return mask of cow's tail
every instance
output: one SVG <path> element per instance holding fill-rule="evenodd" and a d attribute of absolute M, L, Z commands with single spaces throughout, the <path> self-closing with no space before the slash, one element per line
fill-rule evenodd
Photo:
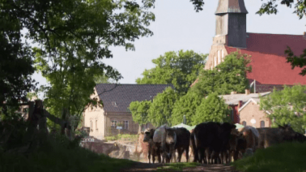
<path fill-rule="evenodd" d="M 198 161 L 198 157 L 197 144 L 197 139 L 195 134 L 194 133 L 193 131 L 190 136 L 191 145 L 194 157 L 194 162 Z"/>

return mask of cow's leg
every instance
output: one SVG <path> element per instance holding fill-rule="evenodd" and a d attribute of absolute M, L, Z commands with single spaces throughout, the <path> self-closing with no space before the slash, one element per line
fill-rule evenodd
<path fill-rule="evenodd" d="M 152 155 L 152 159 L 153 165 L 155 162 L 155 157 L 156 155 L 154 151 Z"/>
<path fill-rule="evenodd" d="M 148 160 L 150 164 L 151 162 L 150 161 L 151 151 L 149 149 L 148 154 Z"/>
<path fill-rule="evenodd" d="M 186 152 L 186 161 L 189 162 L 189 146 L 185 148 Z"/>
<path fill-rule="evenodd" d="M 178 148 L 177 150 L 178 154 L 178 158 L 177 161 L 180 162 L 181 162 L 181 158 L 182 152 L 183 154 L 182 148 Z"/>

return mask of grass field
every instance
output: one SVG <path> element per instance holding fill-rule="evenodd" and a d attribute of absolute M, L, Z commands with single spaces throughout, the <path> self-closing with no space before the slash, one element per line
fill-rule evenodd
<path fill-rule="evenodd" d="M 267 148 L 268 149 L 257 150 L 253 156 L 234 162 L 233 165 L 237 170 L 245 172 L 302 172 L 306 172 L 306 143 L 284 143 L 279 145 Z"/>

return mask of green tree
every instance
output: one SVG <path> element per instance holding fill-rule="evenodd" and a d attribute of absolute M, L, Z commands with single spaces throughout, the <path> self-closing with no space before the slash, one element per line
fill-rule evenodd
<path fill-rule="evenodd" d="M 200 70 L 202 70 L 204 66 L 204 62 L 207 56 L 208 55 L 198 54 L 193 51 L 185 51 L 181 50 L 178 52 L 173 51 L 167 52 L 162 56 L 151 61 L 156 65 L 153 69 L 145 70 L 142 74 L 144 78 L 139 78 L 135 81 L 139 84 L 172 84 L 179 93 L 184 94 L 187 92 L 190 86 L 196 78 Z"/>
<path fill-rule="evenodd" d="M 196 92 L 198 94 L 203 96 L 215 92 L 219 94 L 228 94 L 232 91 L 243 92 L 247 88 L 249 88 L 248 80 L 246 76 L 247 72 L 251 72 L 250 59 L 246 54 L 242 55 L 236 52 L 230 54 L 224 58 L 224 62 L 221 63 L 212 70 L 202 70 L 199 76 L 198 81 L 192 88 L 191 90 Z"/>
<path fill-rule="evenodd" d="M 63 109 L 66 109 L 66 114 L 80 116 L 87 105 L 95 102 L 90 99 L 94 87 L 99 80 L 100 76 L 117 80 L 121 78 L 120 73 L 111 67 L 104 64 L 101 59 L 113 57 L 109 48 L 111 46 L 123 46 L 128 50 L 134 50 L 133 42 L 140 37 L 152 35 L 152 32 L 148 29 L 149 23 L 155 19 L 154 15 L 150 10 L 153 5 L 152 0 L 147 0 L 139 4 L 135 2 L 126 0 L 120 1 L 113 1 L 109 0 L 101 1 L 65 0 L 61 1 L 55 0 L 41 1 L 41 7 L 33 8 L 33 15 L 26 15 L 29 21 L 36 21 L 27 23 L 26 24 L 32 27 L 29 31 L 27 35 L 30 39 L 35 40 L 40 46 L 34 48 L 35 58 L 35 67 L 47 80 L 50 86 L 44 87 L 45 97 L 45 105 L 51 113 L 61 116 Z M 22 3 L 15 6 L 23 7 L 33 7 Z M 35 7 L 36 1 L 28 1 Z M 29 9 L 20 8 L 21 11 Z"/>
<path fill-rule="evenodd" d="M 183 118 L 184 114 L 186 118 L 186 124 L 188 125 L 192 125 L 192 119 L 196 112 L 197 107 L 200 105 L 203 98 L 204 97 L 200 95 L 195 93 L 195 92 L 188 91 L 188 93 L 180 98 L 180 99 L 175 102 L 172 113 L 171 118 L 171 124 L 174 125 L 178 124 L 183 122 Z"/>
<path fill-rule="evenodd" d="M 132 115 L 133 119 L 133 121 L 139 124 L 140 125 L 149 123 L 148 122 L 148 113 L 151 103 L 151 101 L 134 101 L 130 103 L 129 108 L 130 111 Z"/>
<path fill-rule="evenodd" d="M 278 91 L 274 88 L 273 92 L 269 95 L 261 98 L 260 103 L 260 109 L 263 110 L 270 112 L 268 116 L 270 118 L 274 126 L 287 124 L 291 124 L 294 130 L 304 133 L 306 126 L 306 110 L 305 112 L 306 104 L 306 86 L 296 85 L 292 87 L 284 86 L 284 90 Z"/>
<path fill-rule="evenodd" d="M 202 100 L 201 104 L 197 107 L 195 115 L 192 118 L 192 124 L 195 125 L 196 125 L 203 122 L 230 122 L 229 111 L 228 106 L 222 98 L 219 98 L 217 93 L 212 93 Z"/>
<path fill-rule="evenodd" d="M 155 96 L 151 105 L 148 112 L 148 121 L 151 123 L 155 126 L 159 126 L 165 124 L 171 125 L 171 117 L 174 104 L 179 97 L 178 93 L 173 89 L 171 87 L 167 87 L 162 93 L 159 93 Z"/>

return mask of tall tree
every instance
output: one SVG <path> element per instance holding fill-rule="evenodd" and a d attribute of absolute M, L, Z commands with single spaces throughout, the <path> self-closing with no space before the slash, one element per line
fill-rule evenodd
<path fill-rule="evenodd" d="M 165 124 L 171 125 L 171 119 L 172 111 L 174 104 L 179 97 L 178 93 L 173 89 L 171 87 L 167 87 L 162 93 L 159 93 L 155 96 L 151 105 L 148 112 L 148 121 L 151 123 L 155 126 L 159 126 Z"/>
<path fill-rule="evenodd" d="M 129 106 L 129 111 L 130 109 L 133 119 L 133 121 L 139 124 L 140 125 L 147 124 L 149 122 L 148 119 L 148 113 L 151 103 L 151 101 L 144 101 L 138 102 L 140 101 L 133 101 L 135 102 L 131 102 Z"/>
<path fill-rule="evenodd" d="M 139 84 L 172 84 L 179 93 L 184 94 L 188 91 L 189 87 L 196 78 L 199 72 L 199 71 L 203 69 L 205 60 L 208 55 L 198 54 L 193 51 L 186 51 L 181 50 L 178 52 L 173 51 L 167 52 L 162 56 L 151 61 L 157 66 L 149 70 L 145 70 L 142 74 L 144 78 L 139 78 L 135 81 Z"/>
<path fill-rule="evenodd" d="M 22 23 L 16 13 L 11 7 L 9 3 L 4 3 L 2 0 L 0 3 L 0 24 L 1 22 L 0 31 L 0 91 L 0 106 L 3 106 L 4 101 L 6 104 L 17 103 L 21 99 L 26 97 L 27 92 L 29 92 L 35 88 L 34 80 L 31 79 L 31 75 L 33 74 L 35 70 L 33 66 L 33 55 L 30 48 L 28 44 L 22 42 L 22 35 L 21 31 L 24 27 Z"/>
<path fill-rule="evenodd" d="M 273 92 L 269 95 L 261 98 L 260 103 L 260 110 L 264 110 L 269 112 L 268 118 L 269 117 L 273 123 L 273 126 L 275 126 L 287 124 L 291 124 L 294 130 L 299 132 L 304 133 L 306 126 L 306 86 L 296 85 L 292 87 L 284 86 L 284 90 L 278 91 L 274 88 Z"/>
<path fill-rule="evenodd" d="M 35 68 L 40 71 L 50 84 L 50 86 L 44 88 L 46 98 L 44 103 L 53 114 L 61 114 L 63 108 L 67 109 L 67 114 L 80 116 L 85 107 L 88 103 L 92 103 L 89 98 L 97 81 L 97 76 L 103 76 L 117 80 L 121 78 L 121 74 L 110 66 L 105 65 L 102 61 L 103 58 L 111 58 L 112 55 L 109 49 L 110 46 L 123 46 L 128 50 L 134 50 L 133 42 L 140 37 L 153 35 L 148 26 L 155 18 L 153 13 L 149 11 L 153 5 L 153 1 L 147 0 L 140 4 L 135 2 L 126 0 L 120 1 L 114 1 L 108 0 L 102 1 L 62 0 L 64 1 L 52 0 L 40 2 L 38 5 L 36 1 L 29 1 L 15 5 L 25 11 L 29 8 L 34 8 L 32 14 L 26 15 L 32 22 L 26 23 L 29 27 L 28 37 L 38 42 L 41 46 L 34 48 L 35 58 Z"/>
<path fill-rule="evenodd" d="M 228 106 L 222 98 L 219 98 L 217 93 L 212 93 L 202 100 L 201 104 L 197 107 L 195 115 L 192 118 L 192 124 L 195 125 L 196 125 L 203 122 L 230 122 L 229 111 Z"/>
<path fill-rule="evenodd" d="M 204 97 L 192 91 L 188 91 L 188 93 L 180 98 L 180 99 L 175 102 L 172 113 L 171 118 L 171 124 L 174 125 L 178 124 L 183 122 L 183 116 L 187 117 L 186 118 L 186 123 L 187 125 L 191 125 L 192 123 L 192 119 L 196 112 L 197 107 L 200 105 L 203 98 Z"/>
<path fill-rule="evenodd" d="M 250 59 L 248 55 L 242 55 L 236 52 L 230 54 L 224 58 L 224 62 L 221 63 L 212 70 L 202 70 L 198 78 L 198 82 L 192 87 L 192 91 L 194 91 L 198 94 L 203 96 L 215 92 L 219 94 L 228 94 L 232 91 L 243 92 L 247 88 L 249 88 L 247 76 L 247 72 L 251 72 Z"/>

